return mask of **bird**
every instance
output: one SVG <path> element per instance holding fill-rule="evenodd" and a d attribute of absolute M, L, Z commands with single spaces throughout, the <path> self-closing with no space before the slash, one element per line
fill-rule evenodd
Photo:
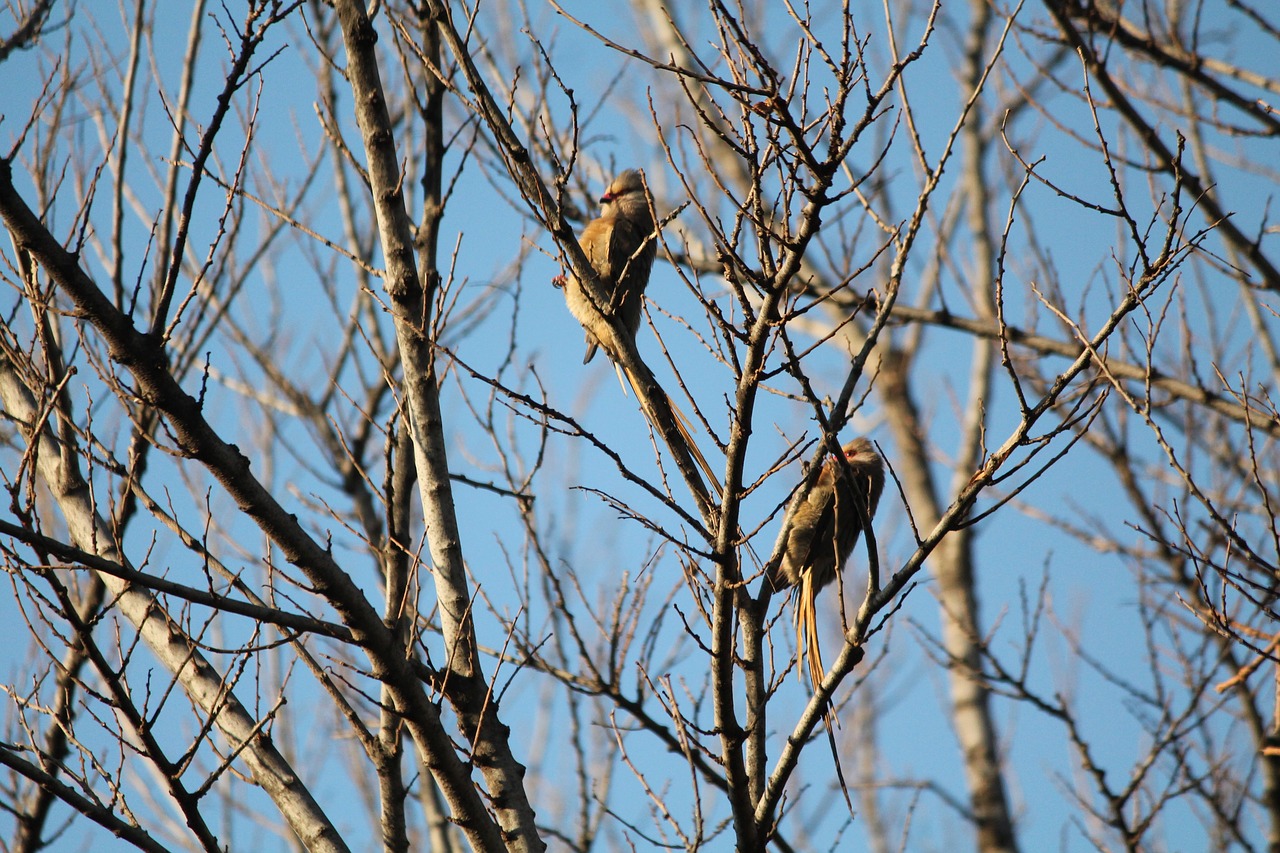
<path fill-rule="evenodd" d="M 606 304 L 598 304 L 579 278 L 571 272 L 554 278 L 555 286 L 563 288 L 568 308 L 584 329 L 587 348 L 582 364 L 588 364 L 602 347 L 613 362 L 625 395 L 628 384 L 635 385 L 635 380 L 621 363 L 621 355 L 610 342 L 611 338 L 605 329 L 611 317 L 616 317 L 633 343 L 639 327 L 645 292 L 656 255 L 657 227 L 653 216 L 654 206 L 642 169 L 626 169 L 614 177 L 599 200 L 601 215 L 586 225 L 578 241 L 596 274 Z M 691 456 L 719 493 L 721 487 L 709 464 L 692 439 L 689 421 L 668 397 L 667 402 L 675 418 L 677 428 Z"/>
<path fill-rule="evenodd" d="M 618 354 L 611 351 L 601 325 L 607 323 L 606 316 L 617 316 L 632 340 L 638 331 L 644 295 L 656 255 L 656 235 L 652 199 L 642 172 L 637 169 L 627 169 L 616 175 L 600 198 L 601 215 L 587 224 L 578 241 L 597 274 L 607 304 L 597 306 L 580 280 L 572 274 L 562 278 L 566 301 L 572 314 L 584 328 L 587 346 L 583 364 L 590 363 L 601 344 L 615 364 L 620 360 Z"/>
<path fill-rule="evenodd" d="M 784 517 L 782 557 L 771 577 L 775 591 L 794 587 L 794 617 L 797 639 L 797 654 L 802 659 L 797 673 L 803 682 L 803 666 L 806 661 L 815 692 L 819 686 L 824 673 L 817 633 L 815 600 L 819 591 L 831 583 L 841 571 L 865 527 L 870 525 L 885 484 L 884 462 L 871 441 L 860 436 L 842 446 L 844 464 L 834 454 L 825 460 L 815 483 L 804 499 L 793 499 Z"/>

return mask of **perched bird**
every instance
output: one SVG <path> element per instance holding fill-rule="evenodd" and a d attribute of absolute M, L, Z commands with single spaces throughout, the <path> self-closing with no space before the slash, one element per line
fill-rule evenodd
<path fill-rule="evenodd" d="M 588 223 L 579 240 L 581 247 L 597 273 L 607 304 L 595 306 L 589 294 L 577 277 L 571 274 L 563 279 L 566 301 L 571 312 L 584 328 L 587 348 L 583 363 L 590 362 L 607 335 L 597 332 L 606 321 L 599 314 L 616 316 L 633 339 L 639 327 L 644 294 L 656 254 L 656 240 L 652 200 L 640 170 L 629 169 L 620 173 L 610 184 L 600 199 L 602 208 L 600 217 Z M 618 361 L 616 353 L 608 353 L 614 361 Z"/>
<path fill-rule="evenodd" d="M 833 456 L 824 462 L 816 482 L 803 500 L 794 500 L 788 508 L 783 527 L 785 541 L 781 561 L 771 578 L 775 591 L 795 585 L 794 610 L 798 654 L 807 660 L 811 680 L 816 690 L 824 674 L 816 628 L 815 598 L 818 592 L 833 581 L 850 555 L 865 525 L 870 525 L 885 483 L 884 462 L 868 438 L 856 438 L 842 447 L 849 475 L 839 459 Z"/>
<path fill-rule="evenodd" d="M 608 342 L 607 317 L 617 317 L 633 342 L 639 327 L 645 292 L 656 255 L 657 238 L 652 199 L 642 171 L 629 168 L 616 176 L 600 198 L 601 215 L 587 224 L 578 241 L 597 275 L 606 304 L 598 304 L 573 272 L 555 278 L 555 285 L 563 288 L 568 308 L 584 329 L 587 346 L 583 364 L 590 362 L 601 346 L 614 363 L 625 393 L 629 382 L 634 387 L 635 379 L 620 364 L 621 359 Z M 714 473 L 692 439 L 688 420 L 668 398 L 667 402 L 675 416 L 676 426 L 692 457 L 719 493 L 720 487 Z"/>

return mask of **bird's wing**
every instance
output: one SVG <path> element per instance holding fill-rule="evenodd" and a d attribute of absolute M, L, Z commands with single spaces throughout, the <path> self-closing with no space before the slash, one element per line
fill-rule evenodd
<path fill-rule="evenodd" d="M 829 465 L 825 465 L 818 479 L 802 504 L 796 507 L 791 520 L 791 527 L 786 550 L 794 571 L 798 572 L 811 566 L 829 545 L 834 529 L 834 476 Z"/>
<path fill-rule="evenodd" d="M 653 252 L 647 247 L 637 254 L 643 242 L 650 234 L 644 233 L 630 220 L 619 218 L 614 223 L 608 246 L 608 262 L 611 282 L 615 289 L 612 298 L 615 308 L 622 307 L 629 320 L 633 314 L 637 323 L 628 325 L 638 325 L 639 313 L 643 292 L 648 280 L 653 259 Z"/>
<path fill-rule="evenodd" d="M 600 218 L 590 221 L 583 231 L 579 241 L 589 261 L 599 277 L 607 292 L 611 291 L 614 273 L 612 262 L 614 251 L 613 245 L 616 238 L 615 220 L 611 219 Z"/>

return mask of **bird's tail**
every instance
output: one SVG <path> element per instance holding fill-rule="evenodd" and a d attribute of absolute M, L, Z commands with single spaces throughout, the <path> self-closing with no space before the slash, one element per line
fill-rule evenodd
<path fill-rule="evenodd" d="M 676 427 L 690 455 L 708 479 L 712 486 L 715 494 L 721 494 L 722 488 L 712 468 L 699 449 L 692 436 L 691 429 L 691 422 L 677 406 L 668 394 L 666 400 L 668 406 L 674 415 Z M 630 372 L 623 368 L 615 362 L 615 366 L 619 368 L 620 383 L 624 374 L 627 381 L 634 389 L 636 382 Z M 626 388 L 624 382 L 624 393 Z"/>
<path fill-rule="evenodd" d="M 807 667 L 814 693 L 818 691 L 825 673 L 825 667 L 822 660 L 817 628 L 816 611 L 816 598 L 818 590 L 810 572 L 806 571 L 801 573 L 795 595 L 794 608 L 794 617 L 797 641 L 797 674 L 803 685 L 804 681 L 803 670 Z M 823 714 L 829 729 L 838 724 L 829 701 Z"/>
<path fill-rule="evenodd" d="M 803 685 L 804 679 L 802 669 L 807 665 L 814 692 L 818 691 L 825 673 L 817 632 L 815 599 L 818 591 L 809 572 L 802 572 L 796 591 L 794 612 L 797 635 L 797 673 Z M 824 715 L 828 739 L 839 787 L 849 808 L 850 814 L 854 815 L 854 808 L 844 776 L 834 732 L 839 723 L 829 698 L 825 704 Z"/>
<path fill-rule="evenodd" d="M 722 493 L 722 488 L 712 468 L 700 451 L 692 437 L 691 430 L 691 423 L 681 410 L 676 405 L 668 396 L 668 404 L 676 418 L 676 424 L 685 443 L 691 455 L 709 480 L 716 494 Z"/>

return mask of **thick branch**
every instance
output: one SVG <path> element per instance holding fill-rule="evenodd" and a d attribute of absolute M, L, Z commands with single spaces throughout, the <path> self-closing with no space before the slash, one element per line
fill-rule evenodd
<path fill-rule="evenodd" d="M 19 249 L 30 252 L 104 339 L 110 359 L 128 368 L 134 378 L 136 395 L 167 418 L 180 452 L 205 465 L 239 507 L 307 578 L 317 593 L 335 607 L 352 631 L 353 639 L 368 653 L 373 676 L 391 685 L 423 759 L 436 775 L 446 795 L 457 806 L 459 823 L 479 837 L 500 844 L 500 837 L 440 721 L 438 709 L 427 698 L 402 650 L 364 595 L 327 549 L 315 541 L 250 471 L 249 461 L 236 446 L 223 440 L 205 418 L 200 402 L 183 390 L 167 366 L 167 353 L 157 336 L 139 332 L 80 268 L 77 260 L 43 226 L 13 187 L 11 161 L 0 159 L 0 215 Z M 81 548 L 92 551 L 95 540 L 87 535 L 78 543 Z M 139 604 L 139 625 L 146 608 Z"/>
<path fill-rule="evenodd" d="M 523 781 L 525 770 L 510 751 L 509 730 L 498 718 L 498 708 L 485 683 L 476 648 L 469 589 L 454 504 L 430 327 L 431 301 L 418 272 L 411 224 L 405 207 L 402 177 L 375 49 L 376 35 L 360 2 L 340 0 L 336 4 L 348 58 L 347 77 L 351 85 L 363 142 L 386 270 L 384 284 L 391 299 L 404 378 L 404 404 L 408 410 L 418 482 L 450 672 L 448 694 L 457 713 L 464 737 L 472 743 L 472 758 L 484 775 L 499 824 L 511 850 L 544 850 Z"/>
<path fill-rule="evenodd" d="M 311 851 L 347 851 L 340 835 L 296 773 L 255 720 L 225 687 L 225 676 L 212 667 L 175 621 L 171 620 L 153 596 L 104 571 L 98 575 L 113 596 L 115 606 L 133 624 L 158 661 L 172 672 L 193 702 L 207 714 L 252 772 L 255 782 L 267 792 L 304 845 Z M 106 523 L 96 511 L 93 496 L 70 454 L 63 455 L 61 444 L 46 427 L 31 434 L 39 419 L 39 407 L 7 357 L 0 357 L 0 398 L 8 415 L 27 432 L 26 438 L 34 447 L 38 473 L 62 511 L 72 541 L 79 548 L 121 565 L 127 564 Z M 0 207 L 8 198 L 7 188 L 8 162 L 0 166 Z"/>

